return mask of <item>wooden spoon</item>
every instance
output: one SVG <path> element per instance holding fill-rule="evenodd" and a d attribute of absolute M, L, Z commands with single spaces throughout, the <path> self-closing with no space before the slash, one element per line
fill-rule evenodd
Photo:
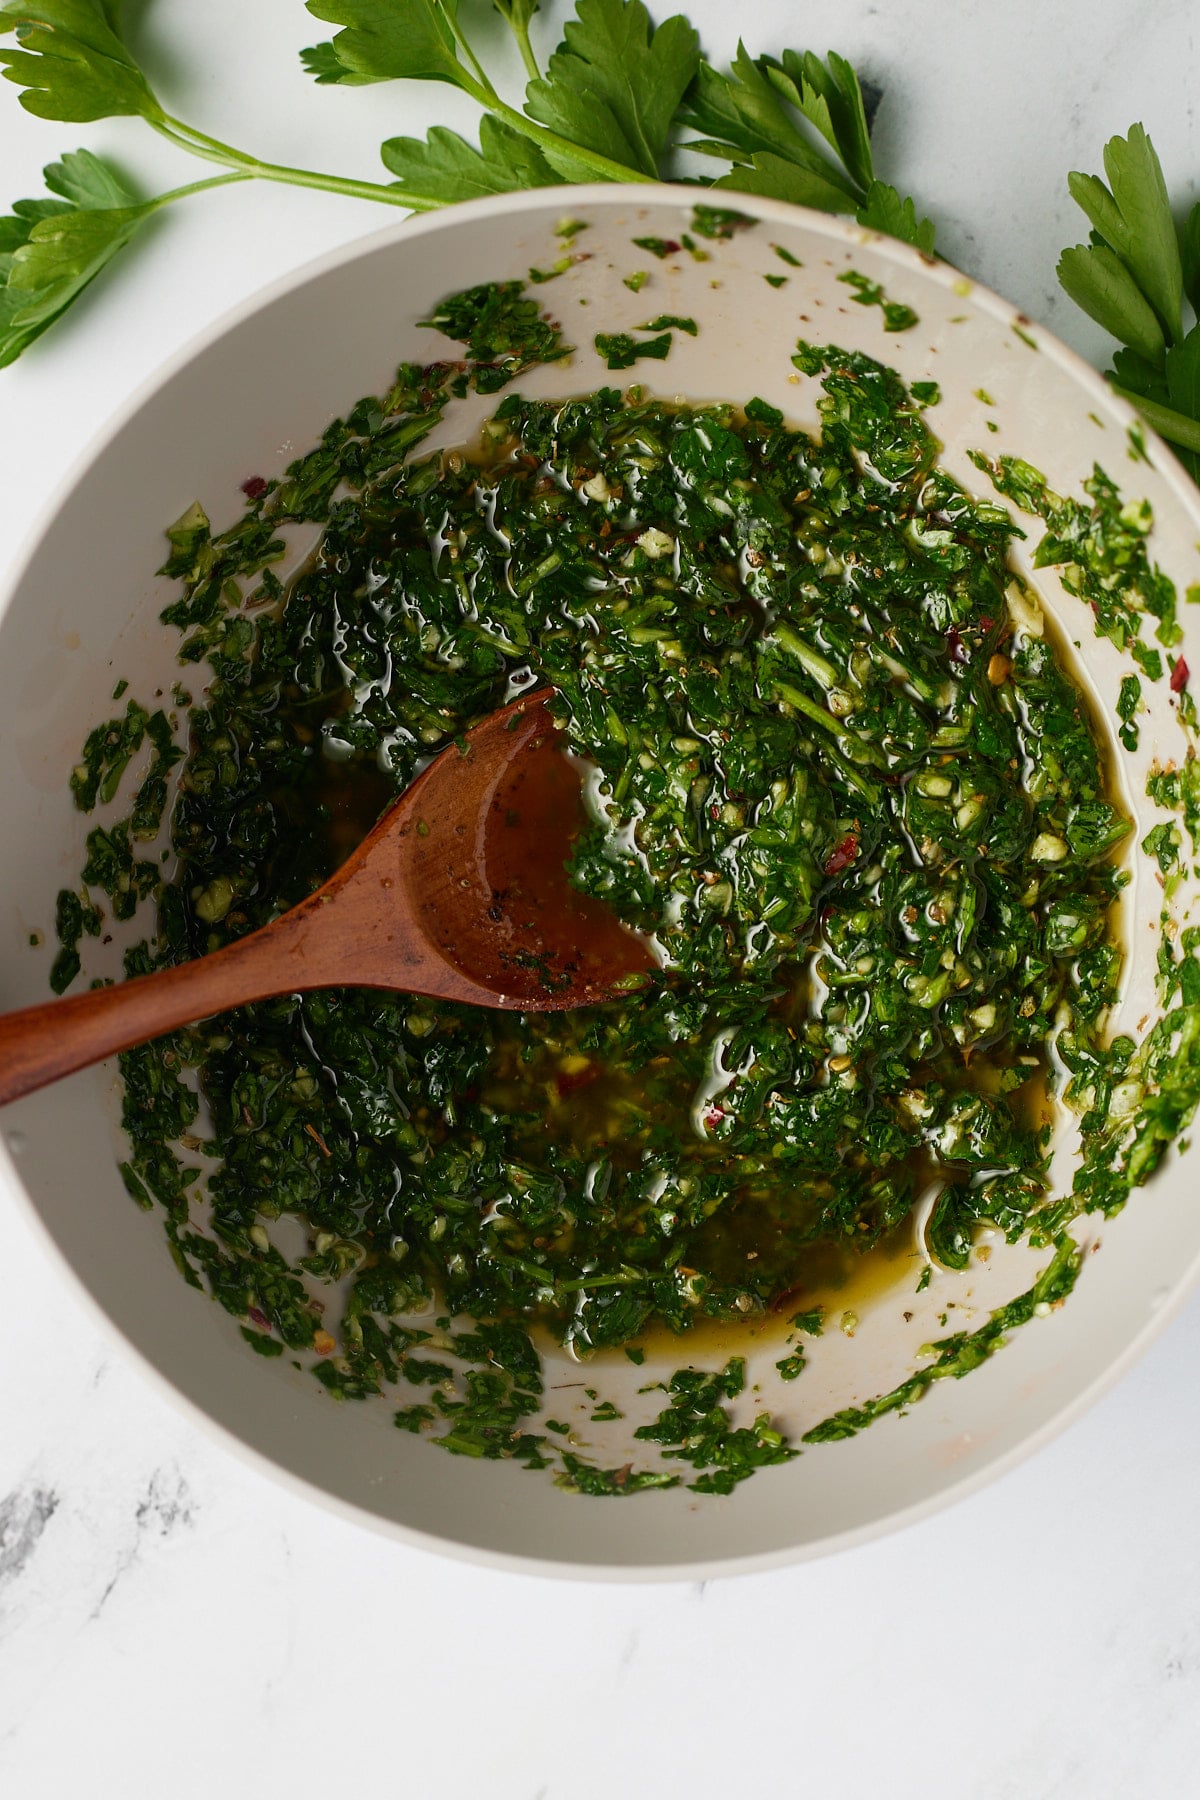
<path fill-rule="evenodd" d="M 616 997 L 642 985 L 654 963 L 644 940 L 621 925 L 605 906 L 569 886 L 563 863 L 584 820 L 580 776 L 565 755 L 546 706 L 551 690 L 540 690 L 491 715 L 437 757 L 393 805 L 343 866 L 316 892 L 263 928 L 205 957 L 150 975 L 0 1016 L 0 1105 L 115 1052 L 240 1005 L 287 993 L 347 986 L 393 990 L 501 1009 L 536 1011 L 574 1008 Z"/>

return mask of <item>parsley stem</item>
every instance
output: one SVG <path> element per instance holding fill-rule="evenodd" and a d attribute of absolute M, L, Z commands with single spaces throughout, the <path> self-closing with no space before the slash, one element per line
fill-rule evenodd
<path fill-rule="evenodd" d="M 1133 405 L 1159 434 L 1170 442 L 1190 450 L 1200 452 L 1200 421 L 1113 382 L 1110 386 L 1113 392 Z"/>
<path fill-rule="evenodd" d="M 404 208 L 409 211 L 427 211 L 440 207 L 444 203 L 436 198 L 406 191 L 402 194 L 387 185 L 330 175 L 262 161 L 207 135 L 165 113 L 160 120 L 152 118 L 148 121 L 161 135 L 197 156 L 236 169 L 244 176 L 339 193 Z"/>
<path fill-rule="evenodd" d="M 509 23 L 515 36 L 526 71 L 531 80 L 540 80 L 541 72 L 530 39 L 528 24 L 509 17 Z"/>
<path fill-rule="evenodd" d="M 496 97 L 496 91 L 458 23 L 453 10 L 447 9 L 445 13 L 446 24 L 454 40 L 474 75 L 474 82 L 470 85 L 478 87 L 479 92 L 473 95 L 482 104 L 487 104 Z M 480 98 L 485 94 L 487 99 Z"/>
<path fill-rule="evenodd" d="M 643 1285 L 651 1279 L 648 1272 L 625 1268 L 620 1271 L 606 1275 L 588 1274 L 569 1280 L 559 1280 L 554 1283 L 556 1293 L 564 1294 L 616 1287 Z"/>
<path fill-rule="evenodd" d="M 232 183 L 245 181 L 252 178 L 245 170 L 236 170 L 226 174 L 205 178 L 164 192 L 156 197 L 156 204 L 166 205 L 198 193 Z"/>
<path fill-rule="evenodd" d="M 785 681 L 776 680 L 771 683 L 771 690 L 775 695 L 841 741 L 855 760 L 869 763 L 877 767 L 886 767 L 886 758 L 876 745 L 864 738 L 829 711 L 811 699 L 804 691 Z"/>

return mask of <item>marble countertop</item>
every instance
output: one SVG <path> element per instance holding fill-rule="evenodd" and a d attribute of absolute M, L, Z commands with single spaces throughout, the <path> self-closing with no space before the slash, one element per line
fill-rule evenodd
<path fill-rule="evenodd" d="M 122 1796 L 364 1792 L 461 1800 L 597 1800 L 619 1792 L 709 1796 L 787 1783 L 909 1800 L 947 1789 L 976 1800 L 1167 1800 L 1194 1791 L 1200 1747 L 1200 1296 L 1192 1300 L 1128 1377 L 1048 1449 L 946 1514 L 856 1551 L 776 1574 L 664 1588 L 561 1584 L 479 1570 L 381 1540 L 307 1505 L 248 1469 L 170 1408 L 98 1329 L 34 1238 L 13 1193 L 0 1186 L 4 1370 L 0 1401 L 0 1791 L 16 1800 Z M 1056 291 L 1056 253 L 1084 234 L 1063 182 L 1069 168 L 1096 169 L 1105 137 L 1142 118 L 1175 186 L 1200 167 L 1195 108 L 1197 10 L 1185 0 L 967 3 L 936 13 L 921 1 L 755 0 L 752 47 L 837 46 L 882 88 L 876 145 L 885 173 L 924 199 L 946 254 L 1097 360 L 1102 338 Z M 0 561 L 9 557 L 66 468 L 127 393 L 202 326 L 277 274 L 380 223 L 379 209 L 335 196 L 244 186 L 181 207 L 86 298 L 71 320 L 0 378 Z M 180 112 L 275 159 L 372 175 L 380 138 L 440 121 L 472 128 L 472 109 L 450 90 L 313 90 L 292 53 L 322 33 L 296 0 L 165 0 L 135 10 L 148 64 Z M 132 120 L 71 127 L 31 120 L 0 92 L 2 198 L 40 191 L 40 165 L 79 143 L 116 155 L 153 191 L 199 172 Z M 733 52 L 738 14 L 711 0 L 689 5 L 714 59 Z"/>

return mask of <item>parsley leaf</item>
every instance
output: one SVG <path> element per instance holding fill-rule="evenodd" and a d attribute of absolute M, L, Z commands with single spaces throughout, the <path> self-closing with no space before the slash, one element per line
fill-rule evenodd
<path fill-rule="evenodd" d="M 303 66 L 319 85 L 370 85 L 377 77 L 355 73 L 343 64 L 333 41 L 326 41 L 301 49 L 300 58 Z"/>
<path fill-rule="evenodd" d="M 1064 249 L 1056 269 L 1061 286 L 1083 311 L 1149 363 L 1161 366 L 1166 347 L 1161 324 L 1127 267 L 1106 243 Z"/>
<path fill-rule="evenodd" d="M 70 204 L 81 209 L 99 209 L 124 207 L 137 202 L 139 196 L 130 189 L 113 168 L 85 149 L 64 154 L 60 161 L 46 166 L 43 172 L 47 187 Z"/>
<path fill-rule="evenodd" d="M 381 147 L 381 156 L 386 168 L 399 178 L 394 184 L 402 194 L 407 188 L 448 204 L 485 195 L 558 184 L 563 180 L 536 144 L 489 114 L 482 119 L 478 150 L 454 132 L 435 126 L 425 140 L 403 137 L 388 139 Z"/>
<path fill-rule="evenodd" d="M 844 164 L 852 182 L 864 189 L 871 185 L 873 173 L 868 124 L 858 79 L 851 64 L 835 52 L 829 52 L 824 64 L 814 53 L 785 50 L 780 61 L 765 56 L 760 65 L 771 84 L 808 118 Z"/>
<path fill-rule="evenodd" d="M 835 182 L 800 166 L 796 162 L 773 153 L 757 153 L 750 168 L 736 170 L 718 180 L 713 186 L 779 199 L 833 213 L 844 213 L 852 210 Z"/>
<path fill-rule="evenodd" d="M 65 198 L 16 201 L 11 215 L 0 219 L 0 368 L 14 361 L 73 301 L 157 209 L 160 201 L 139 203 L 113 170 L 83 149 L 45 168 L 47 187 Z"/>
<path fill-rule="evenodd" d="M 113 7 L 104 0 L 9 0 L 0 9 L 0 35 L 15 30 L 19 48 L 0 50 L 4 77 L 22 87 L 21 104 L 30 112 L 47 119 L 78 122 L 129 114 L 159 119 L 162 112 L 144 76 L 112 26 Z"/>
<path fill-rule="evenodd" d="M 1115 135 L 1105 146 L 1103 159 L 1111 190 L 1097 177 L 1075 172 L 1068 177 L 1068 190 L 1089 219 L 1099 237 L 1123 263 L 1150 304 L 1171 342 L 1182 336 L 1181 310 L 1182 274 L 1178 239 L 1161 165 L 1143 125 L 1134 124 L 1125 139 Z"/>
<path fill-rule="evenodd" d="M 476 92 L 476 87 L 459 60 L 452 25 L 457 0 L 348 0 L 306 0 L 307 9 L 316 18 L 345 27 L 331 41 L 301 53 L 306 66 L 322 83 L 341 82 L 356 84 L 401 78 L 443 81 Z"/>
<path fill-rule="evenodd" d="M 734 166 L 714 183 L 715 187 L 764 195 L 836 213 L 853 213 L 862 224 L 900 238 L 927 253 L 934 252 L 934 225 L 917 214 L 914 204 L 874 176 L 867 112 L 860 84 L 852 65 L 833 51 L 823 60 L 811 52 L 784 51 L 781 58 L 752 58 L 741 44 L 727 77 L 703 63 L 679 117 L 681 122 L 703 135 L 686 143 L 689 150 L 728 160 Z M 808 134 L 812 129 L 833 156 Z"/>
<path fill-rule="evenodd" d="M 10 265 L 6 293 L 8 297 L 27 296 L 12 320 L 13 325 L 47 325 L 126 243 L 140 224 L 155 211 L 154 202 L 135 206 L 88 211 L 68 211 L 40 220 Z"/>
<path fill-rule="evenodd" d="M 1194 310 L 1200 313 L 1200 201 L 1197 201 L 1189 213 L 1180 233 L 1180 250 L 1184 290 Z"/>
<path fill-rule="evenodd" d="M 1168 349 L 1165 359 L 1165 371 L 1167 394 L 1171 405 L 1191 419 L 1200 420 L 1200 323 L 1193 326 L 1182 342 Z"/>
<path fill-rule="evenodd" d="M 1154 399 L 1165 406 L 1169 399 L 1165 371 L 1157 368 L 1143 357 L 1124 346 L 1114 352 L 1112 374 L 1124 390 Z"/>
<path fill-rule="evenodd" d="M 928 255 L 934 254 L 935 230 L 933 222 L 927 218 L 918 218 L 913 200 L 907 197 L 902 200 L 895 187 L 874 179 L 869 186 L 865 202 L 856 213 L 857 222 L 866 227 L 880 231 L 912 246 Z"/>
<path fill-rule="evenodd" d="M 714 185 L 799 201 L 827 211 L 852 211 L 857 196 L 851 181 L 808 139 L 792 119 L 782 98 L 741 44 L 728 78 L 704 63 L 681 114 L 681 122 L 706 135 L 685 147 L 706 154 L 732 158 L 738 166 Z"/>
<path fill-rule="evenodd" d="M 564 27 L 564 41 L 550 60 L 546 76 L 530 83 L 525 104 L 531 117 L 565 138 L 655 179 L 679 103 L 700 66 L 699 40 L 694 28 L 679 14 L 655 28 L 641 0 L 578 0 L 577 17 Z M 546 146 L 547 157 L 567 179 L 594 179 L 594 168 L 556 147 Z"/>
<path fill-rule="evenodd" d="M 1180 231 L 1176 229 L 1160 161 L 1142 125 L 1134 124 L 1125 138 L 1113 137 L 1104 148 L 1104 168 L 1109 181 L 1076 172 L 1069 177 L 1069 190 L 1092 224 L 1092 243 L 1064 249 L 1058 265 L 1059 282 L 1072 299 L 1125 346 L 1114 354 L 1110 376 L 1116 392 L 1137 406 L 1148 423 L 1174 444 L 1193 477 L 1200 478 L 1200 324 L 1185 332 L 1184 301 L 1200 307 L 1200 204 L 1193 207 Z"/>

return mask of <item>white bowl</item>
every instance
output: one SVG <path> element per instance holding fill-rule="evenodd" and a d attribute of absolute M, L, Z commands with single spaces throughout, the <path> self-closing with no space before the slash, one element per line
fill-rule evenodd
<path fill-rule="evenodd" d="M 510 195 L 397 226 L 312 264 L 223 319 L 140 393 L 76 469 L 0 604 L 0 789 L 7 854 L 0 875 L 0 1004 L 9 1008 L 45 997 L 50 948 L 30 950 L 30 933 L 50 934 L 56 890 L 77 880 L 85 825 L 66 788 L 86 729 L 107 715 L 118 677 L 143 701 L 175 681 L 177 637 L 157 622 L 172 589 L 156 577 L 166 524 L 199 498 L 220 528 L 240 514 L 242 480 L 275 474 L 363 393 L 383 390 L 397 362 L 456 353 L 418 321 L 443 294 L 484 281 L 520 277 L 562 251 L 553 231 L 566 212 L 590 225 L 575 245 L 591 257 L 537 293 L 578 345 L 663 312 L 695 316 L 698 337 L 678 336 L 668 363 L 640 363 L 628 378 L 687 399 L 766 397 L 798 424 L 816 425 L 817 382 L 796 377 L 790 359 L 798 336 L 864 349 L 914 380 L 937 379 L 943 399 L 927 413 L 951 472 L 977 493 L 987 485 L 965 454 L 974 447 L 1023 455 L 1062 493 L 1076 493 L 1097 458 L 1126 492 L 1155 507 L 1154 556 L 1181 588 L 1197 578 L 1200 497 L 1168 451 L 1152 439 L 1148 463 L 1127 458 L 1128 409 L 1070 352 L 944 264 L 830 218 L 763 201 L 738 202 L 760 222 L 727 241 L 661 261 L 633 247 L 633 237 L 679 238 L 688 228 L 695 190 L 648 185 Z M 1176 1153 L 1114 1223 L 1076 1225 L 1092 1255 L 1067 1306 L 1033 1322 L 970 1380 L 938 1382 L 908 1416 L 888 1416 L 852 1441 L 814 1446 L 789 1465 L 762 1470 L 727 1499 L 677 1489 L 618 1500 L 581 1498 L 513 1465 L 448 1457 L 391 1426 L 387 1403 L 339 1404 L 288 1361 L 253 1357 L 227 1314 L 180 1283 L 156 1221 L 131 1205 L 118 1174 L 120 1093 L 114 1065 L 103 1065 L 11 1108 L 2 1120 L 14 1171 L 48 1240 L 111 1325 L 187 1407 L 274 1474 L 352 1517 L 403 1538 L 529 1571 L 650 1578 L 761 1568 L 860 1540 L 976 1487 L 1057 1429 L 1125 1368 L 1186 1293 L 1200 1260 L 1199 1151 Z M 1048 1253 L 1002 1247 L 962 1275 L 940 1274 L 919 1298 L 909 1280 L 862 1306 L 854 1338 L 828 1332 L 803 1379 L 784 1386 L 774 1374 L 778 1343 L 749 1348 L 756 1398 L 797 1434 L 835 1409 L 885 1391 L 905 1376 L 951 1302 L 953 1324 L 970 1326 L 1025 1287 Z M 1134 1027 L 1153 1010 L 1153 969 L 1162 894 L 1152 863 L 1134 849 L 1130 957 L 1120 1023 Z M 1031 576 L 1079 652 L 1100 711 L 1111 718 L 1123 662 L 1052 575 Z M 1120 757 L 1127 801 L 1143 832 L 1157 815 L 1143 797 L 1150 758 L 1183 755 L 1185 741 L 1164 683 L 1152 690 L 1139 753 Z M 656 1368 L 606 1367 L 592 1379 L 628 1407 L 627 1429 L 656 1408 L 632 1390 L 695 1354 L 685 1340 Z M 568 363 L 537 370 L 516 386 L 542 395 L 586 391 L 612 379 L 589 347 Z M 838 275 L 857 268 L 919 313 L 916 329 L 885 336 L 879 308 L 860 305 Z M 461 437 L 495 403 L 473 400 L 440 438 Z M 580 1380 L 578 1365 L 551 1363 L 547 1383 Z M 1184 617 L 1191 663 L 1200 670 L 1200 632 Z M 622 284 L 636 267 L 652 276 L 639 295 Z M 117 972 L 115 944 L 90 972 Z M 1195 895 L 1186 883 L 1172 903 L 1180 917 Z M 792 269 L 773 254 L 777 242 L 804 265 Z"/>

